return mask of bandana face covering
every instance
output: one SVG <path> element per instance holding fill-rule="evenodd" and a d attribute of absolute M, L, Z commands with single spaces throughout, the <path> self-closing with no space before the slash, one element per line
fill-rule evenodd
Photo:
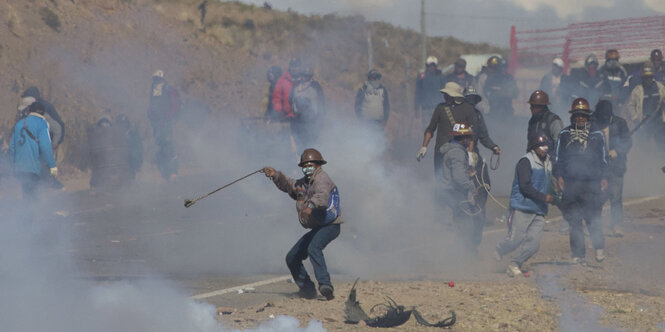
<path fill-rule="evenodd" d="M 311 165 L 305 165 L 302 169 L 303 174 L 307 177 L 309 177 L 313 175 L 315 168 L 315 166 L 310 164 Z"/>

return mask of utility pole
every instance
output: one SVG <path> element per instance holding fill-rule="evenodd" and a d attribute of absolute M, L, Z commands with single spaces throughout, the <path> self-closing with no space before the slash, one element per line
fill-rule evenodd
<path fill-rule="evenodd" d="M 425 68 L 425 63 L 427 56 L 427 43 L 426 45 L 427 40 L 426 31 L 425 10 L 425 0 L 421 0 L 421 36 L 422 58 L 422 68 Z"/>
<path fill-rule="evenodd" d="M 371 24 L 369 28 L 367 31 L 368 54 L 368 71 L 372 69 L 373 67 L 373 54 L 372 41 L 372 37 Z"/>

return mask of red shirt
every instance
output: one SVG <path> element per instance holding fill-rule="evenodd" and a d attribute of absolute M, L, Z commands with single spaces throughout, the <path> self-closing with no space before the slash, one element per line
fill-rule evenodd
<path fill-rule="evenodd" d="M 295 116 L 292 110 L 291 106 L 289 102 L 289 97 L 291 90 L 293 86 L 293 80 L 291 76 L 288 71 L 280 77 L 277 81 L 275 88 L 272 95 L 272 101 L 274 110 L 281 113 L 290 118 Z"/>

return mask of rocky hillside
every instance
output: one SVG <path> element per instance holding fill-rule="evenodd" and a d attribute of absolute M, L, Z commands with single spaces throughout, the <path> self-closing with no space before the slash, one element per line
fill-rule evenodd
<path fill-rule="evenodd" d="M 0 97 L 5 109 L 0 115 L 0 128 L 5 132 L 11 127 L 21 92 L 30 85 L 38 86 L 44 97 L 56 106 L 67 126 L 67 134 L 58 158 L 79 169 L 85 168 L 85 129 L 106 109 L 115 115 L 124 112 L 150 138 L 146 114 L 151 74 L 158 69 L 164 70 L 168 81 L 179 89 L 186 104 L 205 105 L 218 120 L 222 114 L 238 118 L 261 115 L 267 88 L 265 73 L 268 67 L 276 64 L 285 68 L 291 56 L 300 56 L 314 65 L 316 75 L 331 102 L 350 112 L 355 89 L 362 82 L 367 71 L 367 31 L 371 29 L 374 66 L 384 73 L 385 85 L 389 88 L 396 120 L 410 115 L 406 88 L 412 89 L 420 57 L 419 36 L 416 32 L 395 27 L 388 24 L 367 22 L 363 17 L 311 16 L 230 2 L 203 1 L 95 0 L 5 0 L 0 5 L 0 64 Z M 441 65 L 451 64 L 458 55 L 464 53 L 501 51 L 486 45 L 472 45 L 453 38 L 430 38 L 428 42 L 431 53 L 439 57 Z"/>

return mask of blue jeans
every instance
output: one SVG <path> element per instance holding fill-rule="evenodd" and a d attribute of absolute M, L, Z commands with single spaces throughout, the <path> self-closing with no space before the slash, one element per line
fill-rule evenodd
<path fill-rule="evenodd" d="M 309 256 L 311 262 L 314 270 L 315 276 L 320 286 L 325 285 L 332 286 L 323 254 L 323 249 L 340 234 L 340 224 L 332 224 L 321 227 L 314 228 L 301 237 L 288 253 L 286 257 L 286 263 L 297 286 L 301 289 L 314 289 L 314 285 L 302 263 Z"/>

